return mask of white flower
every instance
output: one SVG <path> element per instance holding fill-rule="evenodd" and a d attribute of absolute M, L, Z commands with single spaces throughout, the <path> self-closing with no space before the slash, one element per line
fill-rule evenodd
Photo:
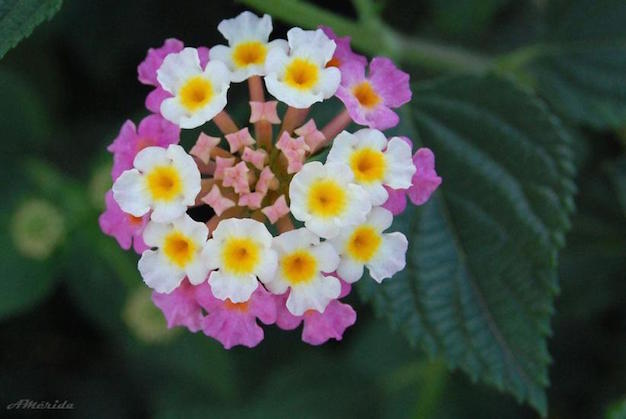
<path fill-rule="evenodd" d="M 266 87 L 273 96 L 295 108 L 308 108 L 314 103 L 328 98 L 334 95 L 339 85 L 341 78 L 341 72 L 335 67 L 325 67 L 332 57 L 336 46 L 335 42 L 331 40 L 319 29 L 315 31 L 305 31 L 299 28 L 292 28 L 287 35 L 290 49 L 288 53 L 280 48 L 273 49 L 268 54 L 266 61 L 266 68 L 267 74 L 265 78 Z"/>
<path fill-rule="evenodd" d="M 294 217 L 303 222 L 308 229 L 323 238 L 330 238 L 338 235 L 343 228 L 358 224 L 364 221 L 371 208 L 370 200 L 366 191 L 360 186 L 353 183 L 353 175 L 351 170 L 347 165 L 340 163 L 328 163 L 323 165 L 319 162 L 311 162 L 304 165 L 300 171 L 293 178 L 290 184 L 289 194 L 290 200 L 290 209 Z"/>
<path fill-rule="evenodd" d="M 163 101 L 160 109 L 163 116 L 167 119 L 183 128 L 194 128 L 202 125 L 223 110 L 227 102 L 226 96 L 230 83 L 230 73 L 224 62 L 216 60 L 208 62 L 204 70 L 201 67 L 197 50 L 193 48 L 185 48 L 178 53 L 173 53 L 166 56 L 161 66 L 157 71 L 157 79 L 163 88 L 174 96 Z"/>
<path fill-rule="evenodd" d="M 272 31 L 272 21 L 270 15 L 264 15 L 261 19 L 249 11 L 244 11 L 235 18 L 223 20 L 218 26 L 220 33 L 227 39 L 229 46 L 218 45 L 210 49 L 210 56 L 212 60 L 219 60 L 225 63 L 231 72 L 231 81 L 240 82 L 254 75 L 265 75 L 265 67 L 266 59 L 270 51 L 277 48 L 287 52 L 289 48 L 286 40 L 276 40 L 268 42 L 269 36 Z"/>
<path fill-rule="evenodd" d="M 143 239 L 147 245 L 157 249 L 144 251 L 138 264 L 138 268 L 145 283 L 151 288 L 160 293 L 169 293 L 179 286 L 186 275 L 190 282 L 195 285 L 199 284 L 206 280 L 209 270 L 208 265 L 201 255 L 206 244 L 208 229 L 206 225 L 195 221 L 185 214 L 169 223 L 159 223 L 152 221 L 148 223 L 143 233 Z"/>
<path fill-rule="evenodd" d="M 381 207 L 374 207 L 365 222 L 345 230 L 337 237 L 330 241 L 341 256 L 341 261 L 337 270 L 338 275 L 349 283 L 357 282 L 363 275 L 364 266 L 367 266 L 371 277 L 380 283 L 384 278 L 389 278 L 405 267 L 408 242 L 405 236 L 400 232 L 384 233 L 382 232 L 390 227 L 393 219 L 391 212 Z"/>
<path fill-rule="evenodd" d="M 267 229 L 264 224 L 252 219 L 240 219 L 232 218 L 221 221 L 213 233 L 213 238 L 208 241 L 203 255 L 211 269 L 220 269 L 212 272 L 209 278 L 209 283 L 214 296 L 222 300 L 229 299 L 234 303 L 246 302 L 258 286 L 257 276 L 264 283 L 270 281 L 276 272 L 277 262 L 276 252 L 271 248 L 272 236 Z"/>
<path fill-rule="evenodd" d="M 196 197 L 201 188 L 201 180 L 199 171 L 192 157 L 187 154 L 181 146 L 172 144 L 167 149 L 160 147 L 148 147 L 139 152 L 134 159 L 134 168 L 123 172 L 115 182 L 112 189 L 114 198 L 124 212 L 140 218 L 152 209 L 151 220 L 158 222 L 166 222 L 171 221 L 185 213 L 188 206 L 193 205 Z"/>
<path fill-rule="evenodd" d="M 330 273 L 336 270 L 340 260 L 336 250 L 328 242 L 320 243 L 320 238 L 305 228 L 301 228 L 284 233 L 273 239 L 273 247 L 278 253 L 278 267 L 275 277 L 265 285 L 272 293 L 280 295 L 291 289 L 285 305 L 291 313 L 298 316 L 303 314 L 308 310 L 315 310 L 323 312 L 330 301 L 339 297 L 341 285 L 337 277 L 324 275 L 321 273 Z"/>
<path fill-rule="evenodd" d="M 354 175 L 354 182 L 364 187 L 368 193 L 374 206 L 381 205 L 388 199 L 388 193 L 383 185 L 396 189 L 408 189 L 411 185 L 412 177 L 416 170 L 412 160 L 411 147 L 401 139 L 397 137 L 392 138 L 388 141 L 382 132 L 374 129 L 361 129 L 353 134 L 343 131 L 334 139 L 332 147 L 327 158 L 327 162 L 341 162 L 350 166 Z"/>

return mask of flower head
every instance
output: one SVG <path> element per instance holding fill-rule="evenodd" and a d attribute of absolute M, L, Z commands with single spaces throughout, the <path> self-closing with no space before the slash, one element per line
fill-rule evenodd
<path fill-rule="evenodd" d="M 352 134 L 344 131 L 337 136 L 328 155 L 327 162 L 339 162 L 348 165 L 352 171 L 355 183 L 360 185 L 368 192 L 372 205 L 381 205 L 388 199 L 388 193 L 384 186 L 396 189 L 408 188 L 411 184 L 411 178 L 416 170 L 411 158 L 411 149 L 405 142 L 398 138 L 392 138 L 389 142 L 381 131 L 370 129 L 363 129 Z"/>
<path fill-rule="evenodd" d="M 260 18 L 245 10 L 235 18 L 223 20 L 218 26 L 218 30 L 227 40 L 230 46 L 219 45 L 211 48 L 211 59 L 220 60 L 225 63 L 231 72 L 231 81 L 240 82 L 253 75 L 266 75 L 266 58 L 273 50 L 279 49 L 285 52 L 289 49 L 285 40 L 276 40 L 269 42 L 269 36 L 272 31 L 272 20 L 268 14 Z"/>
<path fill-rule="evenodd" d="M 390 277 L 405 267 L 405 256 L 408 246 L 408 242 L 405 236 L 400 232 L 388 233 L 383 232 L 391 226 L 393 217 L 390 211 L 380 207 L 374 207 L 365 221 L 343 231 L 339 236 L 330 241 L 341 256 L 341 261 L 337 270 L 338 275 L 350 284 L 362 278 L 364 266 L 368 267 L 370 276 L 378 282 Z"/>
<path fill-rule="evenodd" d="M 293 315 L 301 315 L 308 310 L 324 311 L 329 302 L 339 296 L 341 287 L 338 279 L 332 276 L 325 276 L 324 273 L 330 273 L 335 271 L 339 263 L 339 258 L 334 248 L 328 243 L 320 243 L 320 238 L 305 228 L 301 228 L 284 233 L 273 239 L 273 247 L 278 254 L 278 268 L 273 279 L 266 283 L 267 288 L 275 294 L 280 295 L 289 290 L 289 296 L 286 302 L 286 306 Z"/>
<path fill-rule="evenodd" d="M 230 73 L 224 63 L 218 60 L 209 61 L 204 68 L 201 66 L 197 48 L 186 48 L 177 53 L 167 55 L 157 73 L 157 78 L 162 88 L 174 96 L 164 100 L 160 107 L 161 114 L 168 120 L 177 124 L 182 128 L 195 128 L 207 122 L 224 109 L 227 102 L 226 95 L 230 85 Z"/>
<path fill-rule="evenodd" d="M 197 195 L 201 188 L 199 171 L 192 158 L 179 145 L 170 145 L 167 149 L 160 147 L 148 147 L 139 152 L 134 160 L 134 168 L 123 172 L 115 182 L 113 186 L 113 196 L 123 211 L 136 217 L 141 217 L 152 210 L 151 219 L 158 222 L 165 222 L 170 221 L 184 214 L 188 206 L 194 204 Z"/>
<path fill-rule="evenodd" d="M 247 301 L 258 286 L 257 278 L 264 282 L 270 281 L 275 273 L 277 265 L 277 259 L 276 252 L 271 248 L 272 236 L 263 224 L 251 219 L 240 219 L 232 218 L 221 221 L 213 233 L 213 238 L 209 240 L 203 253 L 203 257 L 214 271 L 210 274 L 209 281 L 214 296 L 222 300 L 229 299 L 236 304 Z"/>
<path fill-rule="evenodd" d="M 139 261 L 138 267 L 145 283 L 151 288 L 160 293 L 170 293 L 180 285 L 186 275 L 192 284 L 198 284 L 206 280 L 209 270 L 209 262 L 200 255 L 205 250 L 208 230 L 205 224 L 193 220 L 185 214 L 169 223 L 159 223 L 152 221 L 146 226 L 143 234 L 144 242 L 154 250 L 146 250 Z"/>
<path fill-rule="evenodd" d="M 292 28 L 287 35 L 290 48 L 288 52 L 282 49 L 273 49 L 268 55 L 266 64 L 267 72 L 265 80 L 268 91 L 278 99 L 295 108 L 307 108 L 313 104 L 328 98 L 335 94 L 339 85 L 341 75 L 338 69 L 333 67 L 325 68 L 332 57 L 335 49 L 335 43 L 328 38 L 321 30 L 313 31 L 305 31 L 299 28 Z"/>
<path fill-rule="evenodd" d="M 349 166 L 341 163 L 328 163 L 324 165 L 319 162 L 311 162 L 304 165 L 300 171 L 294 176 L 290 184 L 289 195 L 291 203 L 290 210 L 295 218 L 304 222 L 306 227 L 313 232 L 323 238 L 331 238 L 337 236 L 341 230 L 364 221 L 371 207 L 371 201 L 365 189 L 359 185 L 353 183 L 354 176 Z"/>
<path fill-rule="evenodd" d="M 371 62 L 369 66 L 369 75 L 365 77 L 365 66 L 355 61 L 348 63 L 342 68 L 342 79 L 336 95 L 345 105 L 352 119 L 358 124 L 382 130 L 396 126 L 399 120 L 398 115 L 391 110 L 409 102 L 412 94 L 409 85 L 409 75 L 395 67 L 392 61 L 386 58 L 376 57 Z"/>

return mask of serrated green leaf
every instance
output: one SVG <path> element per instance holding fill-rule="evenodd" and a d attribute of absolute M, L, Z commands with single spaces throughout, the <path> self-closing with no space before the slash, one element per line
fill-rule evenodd
<path fill-rule="evenodd" d="M 547 367 L 550 361 L 546 343 L 558 285 L 555 268 L 558 247 L 562 246 L 573 204 L 573 166 L 570 140 L 558 122 L 541 103 L 508 81 L 492 77 L 459 76 L 439 80 L 420 87 L 414 92 L 413 111 L 415 125 L 424 144 L 435 152 L 438 172 L 444 178 L 441 190 L 432 201 L 419 209 L 410 209 L 397 219 L 395 227 L 409 235 L 406 269 L 379 287 L 361 280 L 361 290 L 365 296 L 373 298 L 378 310 L 387 314 L 393 325 L 402 330 L 411 342 L 421 345 L 432 356 L 441 356 L 451 368 L 462 368 L 472 379 L 484 381 L 534 406 L 542 415 L 546 414 Z"/>
<path fill-rule="evenodd" d="M 61 8 L 62 0 L 0 0 L 0 59 L 5 55 L 7 51 L 14 47 L 24 38 L 29 36 L 37 25 L 50 18 Z"/>
<path fill-rule="evenodd" d="M 540 95 L 546 98 L 558 113 L 571 121 L 600 129 L 622 127 L 626 121 L 626 80 L 623 76 L 626 72 L 626 27 L 623 23 L 626 19 L 626 2 L 619 0 L 576 0 L 567 7 L 560 8 L 548 25 L 550 30 L 544 39 L 537 45 L 522 49 L 508 58 L 509 63 L 517 61 L 523 69 L 522 78 L 530 79 Z"/>

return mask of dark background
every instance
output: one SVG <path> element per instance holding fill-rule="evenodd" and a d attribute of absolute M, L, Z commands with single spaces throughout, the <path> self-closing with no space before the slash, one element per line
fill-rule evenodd
<path fill-rule="evenodd" d="M 166 331 L 161 314 L 149 305 L 149 295 L 134 268 L 135 257 L 119 250 L 112 239 L 99 234 L 97 225 L 110 157 L 105 150 L 127 117 L 137 121 L 147 113 L 142 104 L 149 89 L 136 81 L 136 65 L 144 58 L 147 48 L 159 46 L 166 37 L 177 37 L 192 46 L 221 43 L 216 23 L 243 10 L 242 6 L 225 1 L 67 1 L 52 21 L 44 24 L 0 62 L 0 126 L 3 228 L 1 281 L 14 283 L 25 305 L 0 317 L 0 408 L 21 399 L 71 401 L 76 409 L 68 412 L 15 411 L 16 416 L 50 415 L 93 418 L 130 417 L 319 417 L 530 418 L 538 415 L 495 389 L 471 382 L 462 372 L 448 372 L 440 360 L 427 360 L 420 350 L 412 347 L 352 294 L 349 299 L 358 311 L 358 323 L 346 332 L 343 342 L 314 347 L 301 343 L 298 332 L 285 333 L 268 326 L 265 341 L 254 350 L 239 348 L 227 351 L 209 338 L 184 331 Z M 604 161 L 623 149 L 620 133 L 583 131 L 579 146 L 580 164 L 578 210 L 560 265 L 562 284 L 549 347 L 553 358 L 549 396 L 550 418 L 602 418 L 607 407 L 624 395 L 626 387 L 626 269 L 625 221 L 607 179 Z M 480 2 L 386 1 L 384 18 L 400 31 L 418 32 L 443 41 L 470 46 L 485 53 L 511 49 L 543 28 L 535 2 L 496 0 Z M 29 260 L 10 246 L 9 233 L 20 205 L 34 198 L 50 201 L 66 217 L 63 237 L 46 261 Z M 348 16 L 355 15 L 349 3 L 323 2 L 319 4 Z M 274 36 L 283 36 L 286 28 L 276 21 Z M 415 71 L 413 79 L 431 77 L 429 73 Z"/>

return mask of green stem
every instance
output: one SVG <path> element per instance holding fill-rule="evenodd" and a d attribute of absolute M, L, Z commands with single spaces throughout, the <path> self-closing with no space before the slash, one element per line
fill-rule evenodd
<path fill-rule="evenodd" d="M 368 2 L 360 0 L 354 0 L 360 15 L 359 23 L 341 16 L 302 0 L 238 0 L 249 6 L 270 14 L 277 18 L 305 28 L 314 28 L 320 25 L 325 25 L 330 27 L 340 35 L 349 35 L 352 39 L 352 44 L 355 48 L 371 55 L 380 54 L 389 56 L 393 59 L 407 63 L 421 66 L 434 71 L 462 71 L 480 73 L 486 71 L 490 65 L 490 59 L 476 53 L 419 38 L 405 36 L 395 31 L 383 23 L 372 11 Z"/>

